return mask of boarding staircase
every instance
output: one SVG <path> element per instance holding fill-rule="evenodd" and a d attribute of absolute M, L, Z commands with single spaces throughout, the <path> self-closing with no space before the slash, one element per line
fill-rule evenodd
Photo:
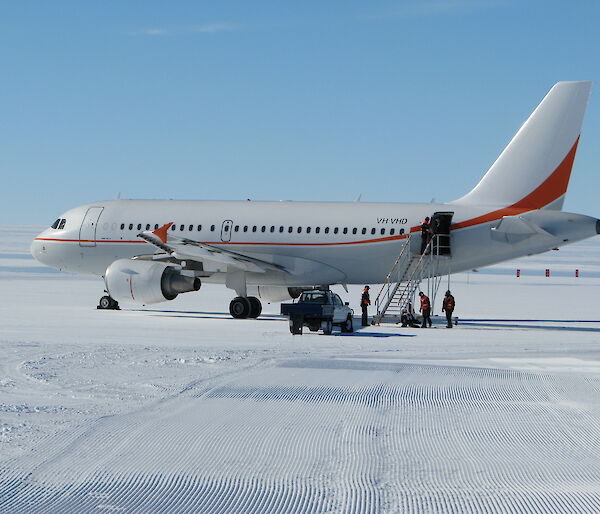
<path fill-rule="evenodd" d="M 425 289 L 431 301 L 432 307 L 443 275 L 449 273 L 450 257 L 448 235 L 444 239 L 439 235 L 434 235 L 427 245 L 423 253 L 414 253 L 414 243 L 421 244 L 421 234 L 415 235 L 411 234 L 387 276 L 385 281 L 375 301 L 377 312 L 373 319 L 373 324 L 379 324 L 383 322 L 398 322 L 404 309 L 408 309 L 409 303 L 413 302 L 414 297 L 422 282 L 426 281 Z M 417 238 L 416 242 L 413 238 Z"/>

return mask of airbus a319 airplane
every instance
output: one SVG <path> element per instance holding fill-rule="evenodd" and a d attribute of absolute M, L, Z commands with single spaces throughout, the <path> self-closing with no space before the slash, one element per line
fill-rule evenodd
<path fill-rule="evenodd" d="M 569 181 L 592 83 L 588 82 L 559 82 L 552 88 L 473 190 L 455 201 L 440 204 L 384 203 L 127 200 L 104 201 L 80 206 L 66 212 L 32 242 L 31 252 L 38 261 L 61 270 L 103 276 L 109 296 L 102 297 L 100 307 L 112 308 L 122 301 L 150 304 L 174 299 L 178 294 L 199 290 L 201 281 L 223 283 L 238 294 L 230 303 L 230 312 L 236 318 L 255 318 L 261 313 L 261 301 L 281 301 L 297 297 L 303 289 L 336 284 L 382 283 L 412 232 L 418 232 L 423 218 L 438 213 L 449 227 L 451 254 L 447 271 L 454 273 L 548 250 L 600 234 L 599 219 L 561 211 Z"/>

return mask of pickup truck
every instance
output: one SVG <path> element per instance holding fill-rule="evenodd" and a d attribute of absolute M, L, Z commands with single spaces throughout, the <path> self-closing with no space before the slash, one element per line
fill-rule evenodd
<path fill-rule="evenodd" d="M 303 292 L 296 303 L 287 303 L 281 304 L 281 314 L 289 318 L 290 333 L 302 335 L 303 326 L 307 326 L 312 331 L 322 330 L 325 335 L 331 334 L 334 325 L 340 326 L 342 332 L 353 333 L 353 312 L 348 303 L 344 304 L 338 295 L 330 291 L 312 290 Z"/>

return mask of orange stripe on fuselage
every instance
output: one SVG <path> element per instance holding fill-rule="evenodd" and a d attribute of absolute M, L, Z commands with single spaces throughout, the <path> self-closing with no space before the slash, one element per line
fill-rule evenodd
<path fill-rule="evenodd" d="M 450 227 L 454 230 L 497 220 L 505 216 L 511 216 L 520 214 L 534 210 L 540 209 L 552 203 L 566 193 L 574 161 L 579 139 L 578 137 L 570 150 L 563 160 L 549 177 L 533 191 L 522 199 L 510 206 L 461 222 L 455 223 Z"/>

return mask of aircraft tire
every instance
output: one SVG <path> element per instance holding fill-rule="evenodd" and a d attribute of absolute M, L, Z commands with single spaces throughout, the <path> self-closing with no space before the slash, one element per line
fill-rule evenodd
<path fill-rule="evenodd" d="M 103 310 L 106 309 L 111 309 L 112 307 L 112 299 L 108 296 L 102 296 L 99 301 L 98 308 Z"/>
<path fill-rule="evenodd" d="M 99 300 L 99 305 L 98 303 L 97 309 L 106 310 L 120 310 L 120 308 L 118 302 L 111 297 L 106 295 Z"/>
<path fill-rule="evenodd" d="M 251 305 L 249 300 L 245 297 L 236 297 L 231 301 L 229 309 L 230 313 L 234 318 L 239 319 L 243 319 L 248 318 L 251 309 Z"/>
<path fill-rule="evenodd" d="M 248 317 L 254 319 L 259 317 L 262 311 L 262 305 L 259 299 L 255 297 L 248 297 L 247 300 L 249 301 L 250 305 L 250 311 Z"/>

